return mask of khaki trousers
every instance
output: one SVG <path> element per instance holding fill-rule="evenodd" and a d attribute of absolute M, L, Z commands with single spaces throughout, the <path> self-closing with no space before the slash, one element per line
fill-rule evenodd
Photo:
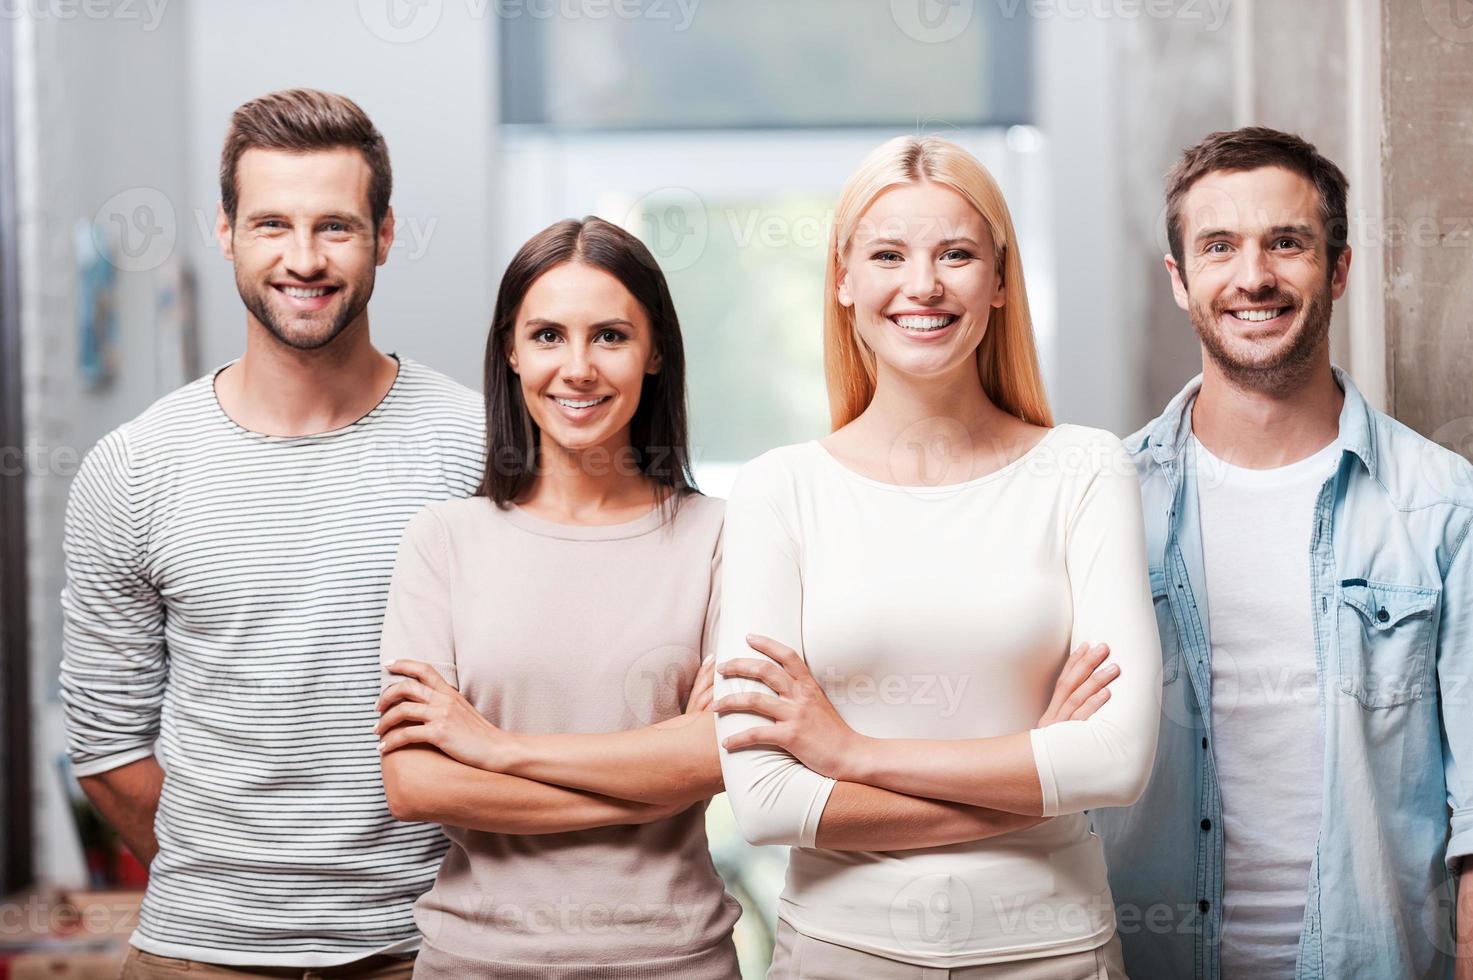
<path fill-rule="evenodd" d="M 130 947 L 118 980 L 254 980 L 258 978 L 293 978 L 297 980 L 411 980 L 415 958 L 378 955 L 335 966 L 310 968 L 290 967 L 237 967 L 155 955 Z"/>

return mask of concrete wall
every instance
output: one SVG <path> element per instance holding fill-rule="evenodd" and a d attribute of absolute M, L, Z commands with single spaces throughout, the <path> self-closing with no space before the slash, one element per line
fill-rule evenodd
<path fill-rule="evenodd" d="M 1382 145 L 1383 191 L 1387 233 L 1385 237 L 1385 334 L 1389 403 L 1394 415 L 1414 428 L 1473 459 L 1473 97 L 1473 23 L 1455 17 L 1459 5 L 1443 0 L 1415 4 L 1384 0 L 1381 19 L 1382 94 L 1385 124 Z"/>

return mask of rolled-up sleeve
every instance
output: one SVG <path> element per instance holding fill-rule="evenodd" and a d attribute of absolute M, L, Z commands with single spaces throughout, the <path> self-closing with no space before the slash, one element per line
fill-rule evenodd
<path fill-rule="evenodd" d="M 1464 859 L 1473 852 L 1473 711 L 1469 711 L 1468 697 L 1473 688 L 1473 559 L 1472 528 L 1465 526 L 1458 549 L 1444 578 L 1442 610 L 1437 649 L 1437 668 L 1442 722 L 1443 760 L 1450 820 L 1450 835 L 1445 858 L 1449 870 L 1457 874 Z"/>
<path fill-rule="evenodd" d="M 1159 728 L 1161 687 L 1161 653 L 1149 583 L 1139 480 L 1120 441 L 1102 435 L 1099 469 L 1090 480 L 1067 527 L 1066 556 L 1073 611 L 1071 649 L 1081 643 L 1107 643 L 1120 673 L 1110 688 L 1111 696 L 1089 720 L 1068 721 L 1032 730 L 1030 736 L 1043 796 L 1043 815 L 1054 816 L 1093 808 L 1130 805 L 1140 797 L 1149 781 Z"/>
<path fill-rule="evenodd" d="M 71 485 L 64 527 L 65 585 L 60 596 L 63 615 L 63 652 L 60 681 L 69 756 L 76 776 L 96 775 L 153 755 L 158 734 L 168 667 L 165 633 L 165 609 L 160 593 L 144 572 L 147 528 L 133 505 L 142 490 L 130 467 L 125 439 L 115 430 L 89 452 Z"/>
<path fill-rule="evenodd" d="M 727 503 L 722 546 L 722 584 L 716 646 L 718 664 L 738 658 L 768 659 L 745 642 L 746 634 L 759 634 L 791 647 L 802 657 L 802 579 L 798 543 L 781 511 L 785 472 L 768 455 L 744 466 Z M 732 752 L 719 750 L 725 785 L 739 829 L 750 843 L 814 847 L 820 818 L 836 780 L 813 772 L 784 750 L 754 745 Z M 767 717 L 746 712 L 720 715 L 716 730 L 721 740 L 751 727 L 773 724 Z M 718 673 L 714 694 L 719 697 L 742 692 L 774 693 L 761 682 L 744 678 L 723 678 Z"/>

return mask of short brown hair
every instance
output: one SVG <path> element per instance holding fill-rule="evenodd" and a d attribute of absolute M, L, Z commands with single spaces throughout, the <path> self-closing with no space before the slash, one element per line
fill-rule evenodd
<path fill-rule="evenodd" d="M 301 153 L 346 147 L 360 150 L 370 167 L 369 205 L 375 230 L 387 212 L 393 182 L 386 142 L 360 107 L 345 96 L 312 89 L 290 89 L 270 93 L 240 105 L 233 113 L 221 156 L 220 175 L 222 207 L 233 226 L 238 202 L 237 168 L 240 157 L 250 147 Z"/>
<path fill-rule="evenodd" d="M 1221 171 L 1243 171 L 1276 166 L 1300 175 L 1313 184 L 1317 191 L 1328 247 L 1329 266 L 1331 271 L 1346 246 L 1348 233 L 1347 195 L 1348 181 L 1337 165 L 1319 153 L 1313 145 L 1298 136 L 1269 128 L 1256 126 L 1212 133 L 1194 146 L 1187 149 L 1166 177 L 1166 224 L 1170 250 L 1185 283 L 1183 233 L 1181 225 L 1181 207 L 1186 194 L 1195 183 L 1209 173 Z"/>

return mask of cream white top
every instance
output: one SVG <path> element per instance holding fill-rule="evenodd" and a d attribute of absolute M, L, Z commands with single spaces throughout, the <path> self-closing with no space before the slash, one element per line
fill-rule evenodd
<path fill-rule="evenodd" d="M 799 651 L 847 723 L 862 734 L 881 738 L 974 739 L 1029 730 L 1047 815 L 1055 818 L 1022 832 L 949 846 L 881 852 L 842 852 L 815 848 L 817 828 L 833 783 L 781 750 L 756 747 L 721 754 L 727 791 L 742 831 L 752 842 L 794 844 L 779 912 L 796 930 L 812 937 L 920 965 L 952 968 L 1088 950 L 1107 941 L 1115 926 L 1102 849 L 1081 810 L 1133 803 L 1149 778 L 1159 719 L 1161 655 L 1150 593 L 1137 474 L 1118 438 L 1100 430 L 1068 425 L 1052 429 L 1030 452 L 992 474 L 960 484 L 916 487 L 876 482 L 845 467 L 816 441 L 772 450 L 743 467 L 727 505 L 718 661 L 759 656 L 742 639 L 748 633 L 765 634 Z M 1069 650 L 1081 642 L 1108 642 L 1121 672 L 1110 699 L 1091 719 L 1034 729 Z M 769 720 L 753 714 L 729 714 L 717 723 L 721 738 Z M 755 680 L 721 679 L 716 694 L 767 689 Z"/>

